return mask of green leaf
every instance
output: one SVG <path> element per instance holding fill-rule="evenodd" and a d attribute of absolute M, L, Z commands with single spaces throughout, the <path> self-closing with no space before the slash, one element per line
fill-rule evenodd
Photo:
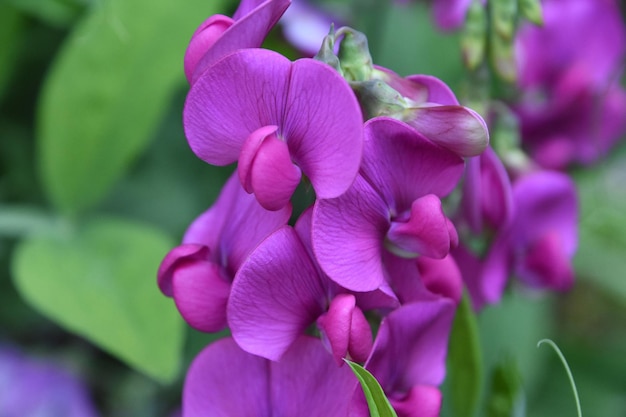
<path fill-rule="evenodd" d="M 351 361 L 344 359 L 356 376 L 360 383 L 367 401 L 371 417 L 398 417 L 391 405 L 379 383 L 370 372 L 365 369 L 360 365 Z"/>
<path fill-rule="evenodd" d="M 163 382 L 172 381 L 178 373 L 185 328 L 172 302 L 159 292 L 156 282 L 156 272 L 161 259 L 173 245 L 172 241 L 158 230 L 129 221 L 110 218 L 98 218 L 72 230 L 52 236 L 34 236 L 21 242 L 16 250 L 12 266 L 14 281 L 19 293 L 34 307 L 70 331 L 78 334 L 148 375 Z"/>
<path fill-rule="evenodd" d="M 580 201 L 579 246 L 574 261 L 578 277 L 593 283 L 608 293 L 622 304 L 626 306 L 626 288 L 623 271 L 626 270 L 626 220 L 626 192 L 624 185 L 626 178 L 626 148 L 622 147 L 621 152 L 615 152 L 615 157 L 602 165 L 598 165 L 594 169 L 580 172 L 576 177 Z"/>
<path fill-rule="evenodd" d="M 23 19 L 19 12 L 10 5 L 4 3 L 0 3 L 0 98 L 1 98 L 9 81 L 17 62 L 17 54 L 21 41 L 20 36 L 23 30 Z"/>
<path fill-rule="evenodd" d="M 54 26 L 61 27 L 68 27 L 80 14 L 90 0 L 5 0 L 24 13 L 42 20 Z"/>
<path fill-rule="evenodd" d="M 447 363 L 448 370 L 447 383 L 450 391 L 452 410 L 455 416 L 470 417 L 474 415 L 479 401 L 480 400 L 483 368 L 478 329 L 476 318 L 467 295 L 465 295 L 458 307 L 455 317 L 450 338 Z"/>
<path fill-rule="evenodd" d="M 142 152 L 158 126 L 174 91 L 185 84 L 182 66 L 186 45 L 193 32 L 204 18 L 221 10 L 224 1 L 188 0 L 184 2 L 139 0 L 110 0 L 97 3 L 79 23 L 67 40 L 54 63 L 44 86 L 38 109 L 38 135 L 40 172 L 45 190 L 56 207 L 65 213 L 72 214 L 84 210 L 100 201 L 136 156 Z"/>

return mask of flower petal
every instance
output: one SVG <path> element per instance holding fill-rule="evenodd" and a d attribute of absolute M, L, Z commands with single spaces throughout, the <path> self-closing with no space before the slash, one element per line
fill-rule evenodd
<path fill-rule="evenodd" d="M 200 25 L 193 34 L 185 54 L 184 61 L 184 70 L 188 81 L 191 84 L 194 72 L 198 63 L 209 49 L 211 48 L 227 29 L 233 25 L 234 20 L 226 16 L 217 14 L 211 16 Z"/>
<path fill-rule="evenodd" d="M 315 255 L 321 267 L 330 278 L 341 286 L 350 290 L 363 292 L 375 290 L 384 283 L 384 274 L 381 260 L 384 237 L 389 226 L 389 216 L 387 207 L 380 197 L 362 177 L 358 176 L 351 188 L 340 197 L 333 199 L 317 199 L 313 213 L 312 241 Z"/>
<path fill-rule="evenodd" d="M 489 143 L 489 135 L 486 123 L 479 114 L 472 110 L 463 106 L 447 105 L 439 106 L 428 106 L 411 108 L 404 120 L 410 125 L 430 140 L 464 157 L 478 155 L 483 152 Z"/>
<path fill-rule="evenodd" d="M 325 311 L 326 291 L 317 269 L 311 260 L 293 228 L 284 226 L 266 239 L 249 257 L 241 267 L 234 281 L 228 306 L 228 321 L 234 338 L 243 349 L 251 353 L 273 360 L 278 360 L 300 335 Z"/>
<path fill-rule="evenodd" d="M 291 63 L 288 59 L 273 51 L 258 49 L 245 49 L 232 53 L 216 63 L 199 77 L 188 93 L 183 116 L 184 127 L 189 144 L 198 157 L 213 165 L 227 165 L 237 160 L 246 139 L 256 130 L 264 126 L 281 125 L 286 102 L 285 97 L 291 69 Z"/>
<path fill-rule="evenodd" d="M 360 165 L 363 146 L 363 124 L 361 110 L 356 98 L 347 82 L 330 66 L 312 59 L 302 59 L 294 61 L 286 104 L 283 132 L 294 160 L 311 182 L 318 198 L 334 198 L 344 193 L 354 181 Z"/>
<path fill-rule="evenodd" d="M 206 70 L 222 58 L 231 53 L 241 49 L 256 48 L 260 47 L 267 35 L 290 5 L 291 0 L 268 0 L 256 6 L 257 1 L 243 1 L 234 16 L 235 22 L 216 39 L 197 63 L 191 77 L 190 84 L 194 85 Z"/>

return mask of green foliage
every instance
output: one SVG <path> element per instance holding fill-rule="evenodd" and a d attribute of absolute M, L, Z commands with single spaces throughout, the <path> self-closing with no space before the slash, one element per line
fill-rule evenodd
<path fill-rule="evenodd" d="M 525 397 L 522 388 L 522 383 L 517 366 L 514 358 L 507 358 L 497 365 L 492 373 L 491 382 L 491 388 L 488 399 L 487 406 L 487 417 L 515 417 L 524 415 L 525 401 Z"/>
<path fill-rule="evenodd" d="M 367 401 L 371 417 L 398 417 L 391 405 L 379 383 L 371 373 L 358 364 L 345 359 L 345 361 L 355 374 L 361 385 Z"/>
<path fill-rule="evenodd" d="M 595 284 L 602 288 L 626 306 L 626 287 L 624 283 L 626 279 L 626 260 L 624 256 L 626 252 L 626 191 L 624 187 L 626 180 L 626 148 L 622 148 L 621 152 L 610 161 L 601 166 L 597 166 L 594 170 L 581 172 L 576 177 L 580 201 L 580 223 L 579 246 L 574 262 L 579 277 Z"/>
<path fill-rule="evenodd" d="M 177 87 L 184 85 L 182 64 L 186 43 L 204 16 L 220 11 L 223 5 L 222 1 L 189 0 L 183 8 L 178 2 L 155 2 L 147 0 L 111 0 L 95 5 L 70 35 L 54 63 L 40 98 L 38 117 L 39 163 L 44 187 L 55 206 L 64 213 L 75 214 L 99 202 L 122 175 L 131 161 L 145 148 Z"/>
<path fill-rule="evenodd" d="M 12 267 L 15 285 L 22 296 L 33 306 L 69 330 L 82 336 L 152 377 L 164 382 L 170 382 L 177 376 L 184 333 L 183 323 L 172 303 L 160 293 L 156 285 L 156 270 L 161 259 L 174 244 L 170 239 L 154 229 L 133 222 L 109 218 L 98 218 L 78 227 L 68 224 L 65 230 L 59 229 L 55 236 L 32 236 L 22 241 L 17 247 Z"/>
<path fill-rule="evenodd" d="M 450 390 L 450 399 L 454 415 L 461 417 L 470 417 L 475 414 L 480 398 L 483 373 L 483 367 L 476 316 L 472 310 L 468 296 L 466 294 L 459 305 L 455 317 L 449 342 L 447 366 L 448 370 L 447 383 Z"/>
<path fill-rule="evenodd" d="M 79 16 L 85 6 L 93 0 L 4 0 L 21 11 L 23 13 L 40 19 L 51 25 L 59 27 L 65 27 L 71 25 Z"/>
<path fill-rule="evenodd" d="M 0 3 L 0 98 L 2 97 L 8 81 L 13 71 L 16 61 L 17 50 L 20 43 L 20 35 L 22 35 L 23 25 L 23 21 L 22 17 L 17 10 L 10 5 L 4 3 Z"/>

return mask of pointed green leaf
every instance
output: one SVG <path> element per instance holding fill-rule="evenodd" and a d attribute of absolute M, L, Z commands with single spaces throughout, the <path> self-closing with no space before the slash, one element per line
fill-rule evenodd
<path fill-rule="evenodd" d="M 391 405 L 379 383 L 371 373 L 358 364 L 348 360 L 345 360 L 355 374 L 361 385 L 367 401 L 371 417 L 397 417 L 397 414 Z"/>
<path fill-rule="evenodd" d="M 54 236 L 33 236 L 21 242 L 16 250 L 12 266 L 14 282 L 19 292 L 31 305 L 70 331 L 82 336 L 141 371 L 163 382 L 171 381 L 177 376 L 184 335 L 184 326 L 172 302 L 159 292 L 156 282 L 156 272 L 161 259 L 173 245 L 172 241 L 158 230 L 129 221 L 109 218 L 98 218 L 74 230 L 69 229 Z"/>
<path fill-rule="evenodd" d="M 182 67 L 186 45 L 193 32 L 203 19 L 221 10 L 223 0 L 188 0 L 184 2 L 140 0 L 109 0 L 96 2 L 88 14 L 81 20 L 67 40 L 52 67 L 44 86 L 38 109 L 38 131 L 40 172 L 45 190 L 56 207 L 65 213 L 76 213 L 98 203 L 120 177 L 129 164 L 144 148 L 156 129 L 174 91 L 185 85 Z"/>
<path fill-rule="evenodd" d="M 447 378 L 447 383 L 450 390 L 451 404 L 454 415 L 460 417 L 472 417 L 475 413 L 481 393 L 483 367 L 476 316 L 472 310 L 468 297 L 465 295 L 458 307 L 454 321 L 449 344 L 447 365 L 448 369 Z"/>

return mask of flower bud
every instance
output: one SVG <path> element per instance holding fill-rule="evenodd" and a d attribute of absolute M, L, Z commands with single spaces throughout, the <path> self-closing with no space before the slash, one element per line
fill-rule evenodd
<path fill-rule="evenodd" d="M 502 38 L 508 40 L 512 40 L 515 30 L 515 26 L 517 14 L 517 0 L 491 0 L 489 4 L 491 9 L 491 20 L 493 31 Z"/>
<path fill-rule="evenodd" d="M 543 26 L 543 14 L 541 5 L 540 0 L 519 0 L 519 4 L 520 14 L 531 22 L 539 26 Z"/>
<path fill-rule="evenodd" d="M 369 51 L 366 35 L 348 27 L 343 27 L 338 30 L 338 35 L 343 35 L 339 48 L 338 55 L 345 78 L 349 81 L 366 81 L 372 78 L 373 67 L 372 58 Z"/>
<path fill-rule="evenodd" d="M 479 0 L 474 0 L 468 10 L 461 41 L 462 53 L 465 65 L 471 70 L 475 70 L 484 59 L 487 28 L 487 12 Z"/>
<path fill-rule="evenodd" d="M 401 119 L 402 115 L 408 104 L 405 98 L 397 91 L 381 80 L 372 80 L 368 81 L 359 81 L 351 82 L 350 84 L 359 101 L 365 119 L 369 119 L 379 116 L 389 116 L 397 119 Z"/>
<path fill-rule="evenodd" d="M 337 71 L 343 76 L 343 72 L 340 64 L 339 59 L 334 52 L 334 48 L 336 37 L 334 26 L 332 24 L 328 35 L 325 36 L 322 42 L 321 48 L 313 58 L 317 60 L 325 63 L 333 68 Z"/>

